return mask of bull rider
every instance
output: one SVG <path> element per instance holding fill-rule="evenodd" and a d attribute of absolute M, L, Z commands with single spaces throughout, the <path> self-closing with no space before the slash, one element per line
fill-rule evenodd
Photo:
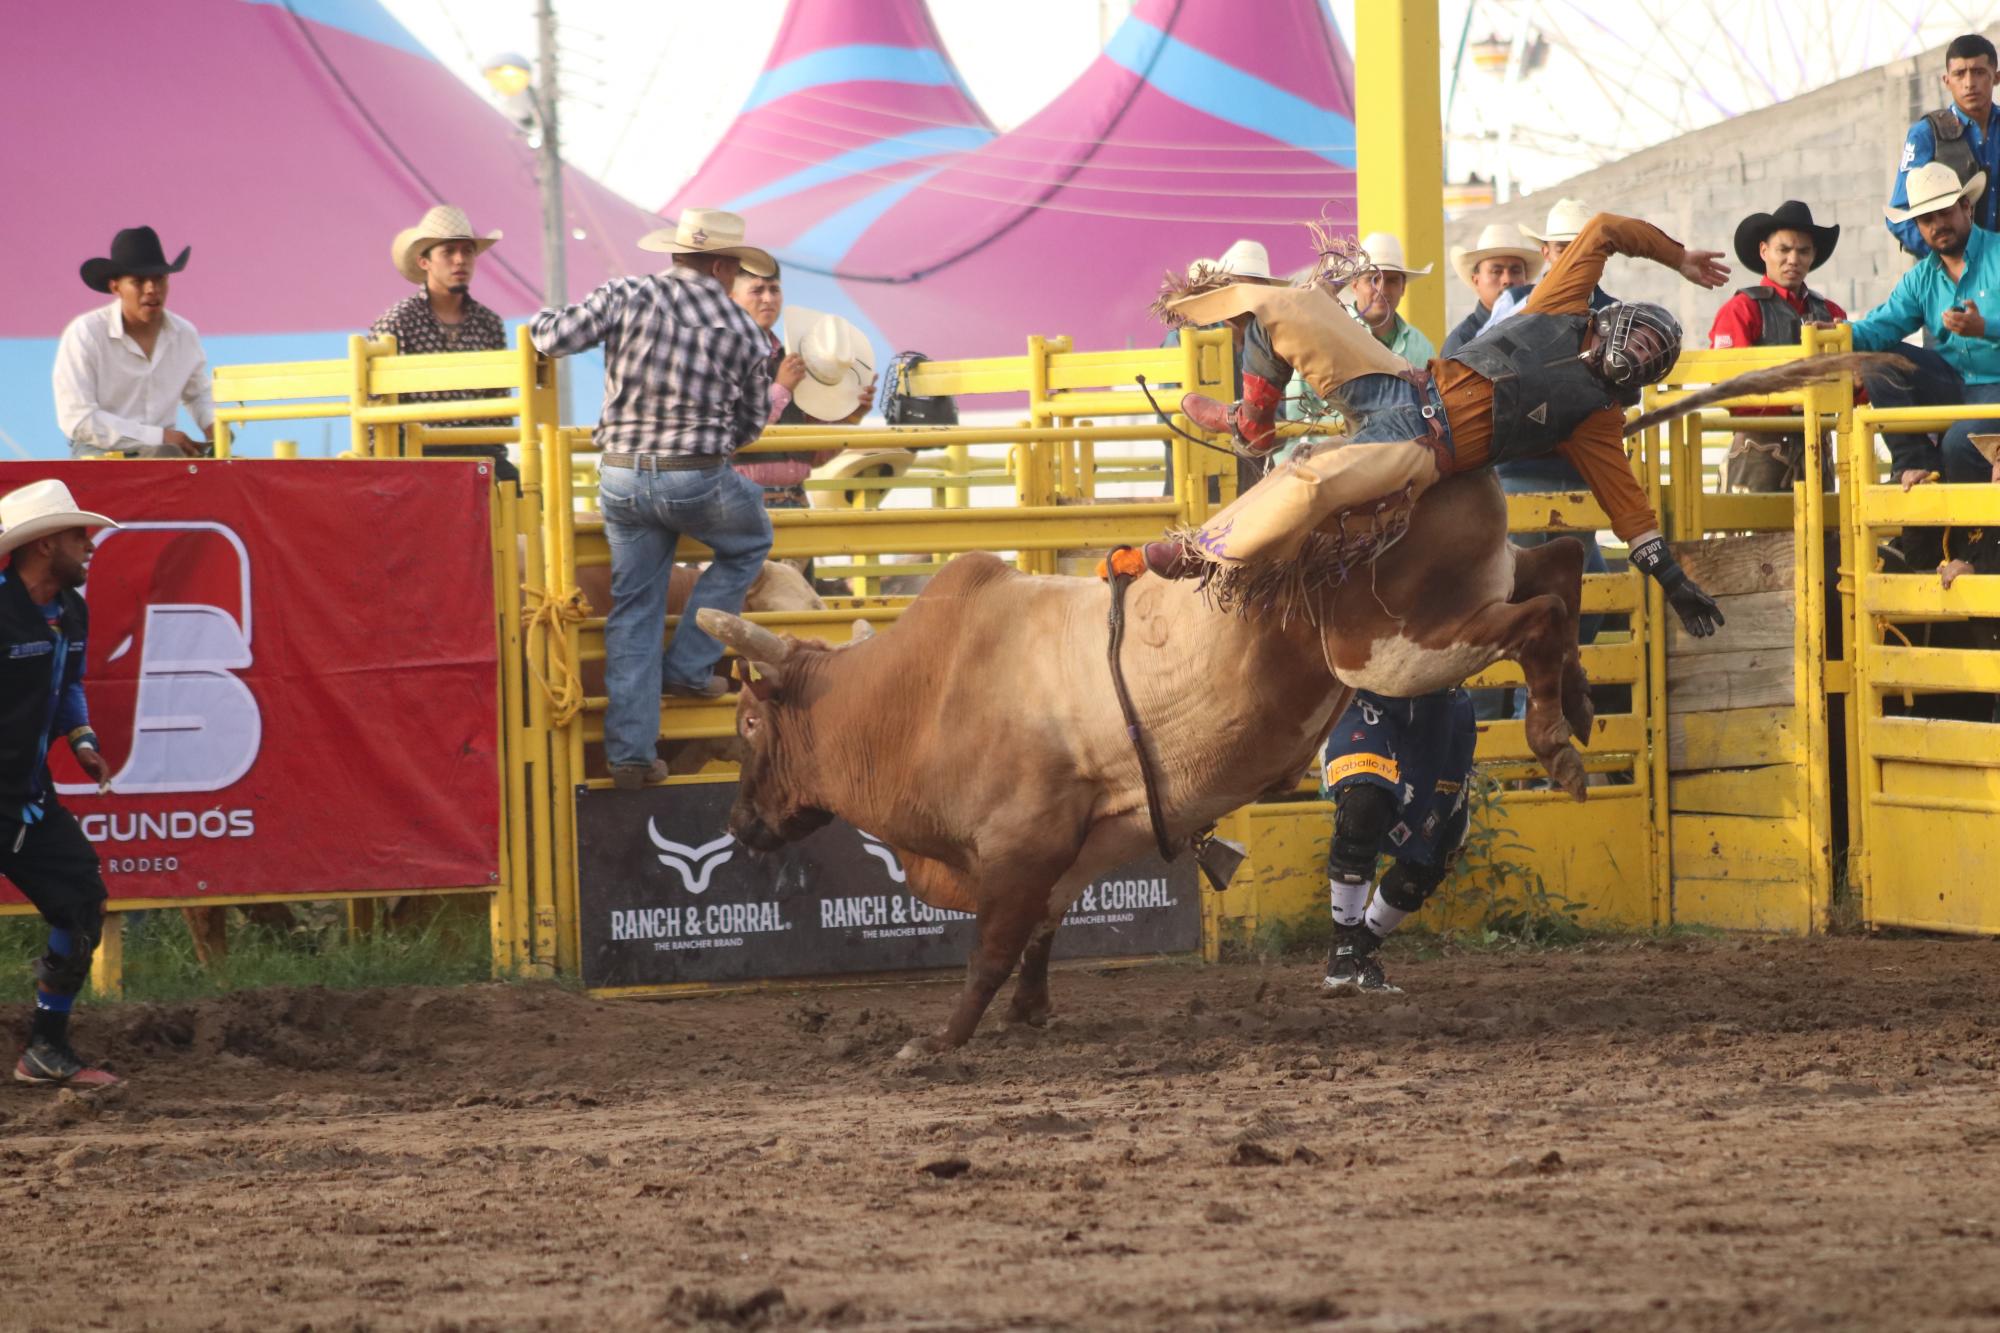
<path fill-rule="evenodd" d="M 96 1090 L 120 1082 L 116 1075 L 83 1062 L 71 1048 L 68 1034 L 71 1008 L 86 979 L 102 927 L 107 896 L 98 856 L 75 819 L 56 799 L 47 755 L 57 737 L 65 738 L 82 771 L 103 786 L 111 776 L 89 722 L 82 681 L 88 626 L 88 610 L 80 593 L 94 549 L 90 530 L 117 526 L 109 517 L 80 510 L 63 482 L 45 479 L 0 496 L 0 554 L 12 557 L 0 574 L 0 872 L 29 899 L 50 927 L 47 953 L 35 962 L 35 1006 L 28 1044 L 13 1070 L 19 1082 Z"/>
<path fill-rule="evenodd" d="M 1205 567 L 1277 559 L 1324 520 L 1376 515 L 1410 503 L 1443 477 L 1515 459 L 1561 454 L 1576 466 L 1630 548 L 1630 563 L 1658 581 L 1690 634 L 1706 638 L 1723 622 L 1718 606 L 1679 566 L 1660 535 L 1658 519 L 1632 472 L 1622 444 L 1625 408 L 1637 402 L 1644 386 L 1663 379 L 1679 356 L 1682 328 L 1672 313 L 1652 303 L 1616 302 L 1592 313 L 1589 300 L 1612 254 L 1652 259 L 1705 289 L 1719 287 L 1729 275 L 1717 252 L 1688 250 L 1648 222 L 1602 213 L 1593 216 L 1538 285 L 1521 315 L 1422 370 L 1414 370 L 1355 323 L 1320 285 L 1285 287 L 1233 284 L 1169 301 L 1167 310 L 1186 322 L 1246 321 L 1244 400 L 1228 405 L 1195 393 L 1182 398 L 1182 411 L 1206 431 L 1235 434 L 1252 454 L 1273 448 L 1277 395 L 1251 392 L 1252 383 L 1284 384 L 1295 369 L 1357 429 L 1345 446 L 1322 450 L 1272 473 L 1192 535 L 1147 546 L 1148 566 L 1165 577 L 1197 577 Z"/>

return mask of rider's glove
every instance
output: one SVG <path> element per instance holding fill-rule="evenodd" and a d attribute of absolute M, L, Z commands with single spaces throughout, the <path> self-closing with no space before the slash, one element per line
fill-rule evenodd
<path fill-rule="evenodd" d="M 1679 616 L 1687 632 L 1694 637 L 1709 637 L 1725 622 L 1718 605 L 1681 568 L 1661 537 L 1654 535 L 1636 544 L 1629 555 L 1631 564 L 1660 583 L 1670 604 Z"/>

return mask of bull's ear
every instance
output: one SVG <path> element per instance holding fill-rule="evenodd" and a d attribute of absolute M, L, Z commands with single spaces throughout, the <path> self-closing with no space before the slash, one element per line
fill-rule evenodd
<path fill-rule="evenodd" d="M 749 662 L 739 658 L 736 663 L 739 687 L 760 703 L 767 703 L 776 697 L 781 687 L 781 668 L 775 665 L 761 662 Z"/>
<path fill-rule="evenodd" d="M 858 643 L 874 637 L 875 632 L 870 622 L 864 618 L 857 618 L 853 624 L 850 641 L 852 643 Z"/>

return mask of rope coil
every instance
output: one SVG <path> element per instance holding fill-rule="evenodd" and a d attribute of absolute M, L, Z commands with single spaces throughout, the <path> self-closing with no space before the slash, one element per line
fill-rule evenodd
<path fill-rule="evenodd" d="M 527 656 L 528 671 L 548 701 L 553 726 L 564 727 L 582 711 L 585 696 L 579 668 L 572 655 L 571 642 L 566 625 L 579 624 L 589 616 L 589 607 L 581 590 L 574 588 L 561 597 L 543 588 L 523 584 L 523 590 L 530 607 L 524 618 L 524 635 L 531 636 L 537 633 L 547 636 L 549 671 L 546 675 L 536 667 L 536 655 L 531 651 Z"/>

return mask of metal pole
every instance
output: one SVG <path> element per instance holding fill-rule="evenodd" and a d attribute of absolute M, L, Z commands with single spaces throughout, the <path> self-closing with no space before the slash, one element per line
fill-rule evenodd
<path fill-rule="evenodd" d="M 1440 49 L 1438 5 L 1432 0 L 1364 0 L 1356 6 L 1356 64 L 1359 232 L 1386 231 L 1396 234 L 1420 265 L 1444 258 L 1442 132 L 1439 77 Z M 1440 280 L 1412 282 L 1402 309 L 1403 316 L 1437 342 L 1444 334 L 1444 286 Z"/>
<path fill-rule="evenodd" d="M 566 248 L 559 118 L 558 40 L 553 0 L 536 0 L 538 53 L 537 70 L 537 108 L 541 133 L 537 170 L 542 208 L 542 240 L 545 306 L 567 305 Z M 571 423 L 569 368 L 559 360 L 555 366 L 560 424 Z"/>

